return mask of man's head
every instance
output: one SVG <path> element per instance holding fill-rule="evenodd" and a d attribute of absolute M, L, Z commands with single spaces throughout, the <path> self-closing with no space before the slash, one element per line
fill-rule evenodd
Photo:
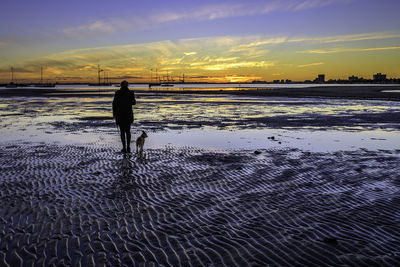
<path fill-rule="evenodd" d="M 122 81 L 120 85 L 122 87 L 120 88 L 128 87 L 129 84 L 128 83 L 125 79 L 124 81 Z"/>

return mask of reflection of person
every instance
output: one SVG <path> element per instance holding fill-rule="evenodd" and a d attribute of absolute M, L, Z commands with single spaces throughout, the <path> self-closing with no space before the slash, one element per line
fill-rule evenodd
<path fill-rule="evenodd" d="M 127 177 L 131 175 L 132 173 L 132 163 L 129 158 L 129 155 L 125 154 L 124 155 L 121 164 L 122 177 Z"/>
<path fill-rule="evenodd" d="M 122 144 L 123 148 L 121 152 L 126 152 L 130 153 L 130 145 L 131 139 L 130 126 L 133 122 L 133 116 L 132 105 L 136 104 L 135 96 L 133 91 L 129 90 L 127 81 L 122 81 L 120 90 L 116 91 L 113 101 L 113 116 L 116 120 L 116 124 L 119 126 Z"/>

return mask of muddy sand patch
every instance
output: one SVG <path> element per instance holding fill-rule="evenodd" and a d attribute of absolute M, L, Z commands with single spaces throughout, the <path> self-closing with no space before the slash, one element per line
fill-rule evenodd
<path fill-rule="evenodd" d="M 84 146 L 63 146 L 44 144 L 26 143 L 22 144 L 2 144 L 0 152 L 0 265 L 38 264 L 51 265 L 137 265 L 144 263 L 168 266 L 205 266 L 214 265 L 237 266 L 271 265 L 275 266 L 308 265 L 394 265 L 399 262 L 400 238 L 398 231 L 400 224 L 399 161 L 400 151 L 376 151 L 360 150 L 351 152 L 313 153 L 293 149 L 249 151 L 216 151 L 193 149 L 146 149 L 145 158 L 125 157 L 108 147 Z"/>

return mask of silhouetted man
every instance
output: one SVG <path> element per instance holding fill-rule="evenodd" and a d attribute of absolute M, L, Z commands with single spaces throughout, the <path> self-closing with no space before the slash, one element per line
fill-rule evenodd
<path fill-rule="evenodd" d="M 133 116 L 132 105 L 135 105 L 136 103 L 134 92 L 129 90 L 127 81 L 122 81 L 120 90 L 116 91 L 113 101 L 113 116 L 116 120 L 116 124 L 119 126 L 122 144 L 124 148 L 120 151 L 124 153 L 126 152 L 130 153 L 130 145 L 131 139 L 130 126 L 133 122 Z"/>

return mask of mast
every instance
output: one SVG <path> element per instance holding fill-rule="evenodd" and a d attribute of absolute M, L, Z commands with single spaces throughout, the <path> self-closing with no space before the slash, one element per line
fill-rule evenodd
<path fill-rule="evenodd" d="M 14 83 L 14 70 L 12 66 L 11 69 L 11 83 Z"/>
<path fill-rule="evenodd" d="M 159 84 L 160 81 L 158 76 L 158 72 L 157 71 L 158 71 L 156 67 L 156 81 L 157 83 L 157 79 Z"/>
<path fill-rule="evenodd" d="M 100 71 L 100 66 L 98 63 L 98 82 L 99 86 L 101 82 Z"/>
<path fill-rule="evenodd" d="M 41 77 L 40 84 L 43 84 L 43 67 L 41 67 Z"/>

